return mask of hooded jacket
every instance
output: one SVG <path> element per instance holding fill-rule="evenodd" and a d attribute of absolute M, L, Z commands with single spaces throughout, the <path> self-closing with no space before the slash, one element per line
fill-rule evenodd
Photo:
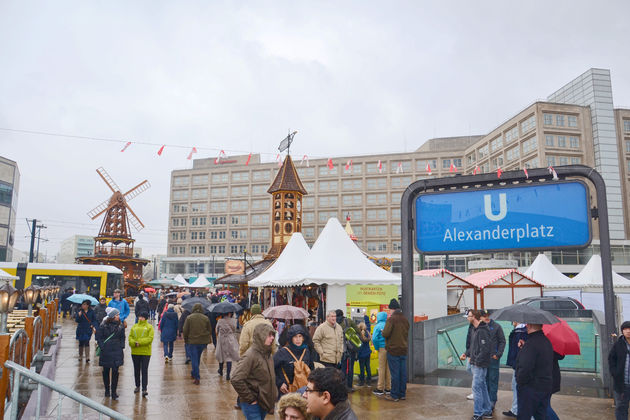
<path fill-rule="evenodd" d="M 245 323 L 241 331 L 239 342 L 239 353 L 241 357 L 242 357 L 251 345 L 253 340 L 253 332 L 256 326 L 262 323 L 272 326 L 271 322 L 265 319 L 263 315 L 257 314 L 252 316 L 250 320 Z M 276 349 L 275 341 L 273 347 L 274 353 Z"/>
<path fill-rule="evenodd" d="M 341 326 L 337 323 L 332 327 L 328 321 L 326 321 L 318 326 L 313 336 L 312 342 L 313 341 L 315 349 L 320 357 L 320 361 L 323 362 L 335 364 L 339 364 L 341 361 L 343 353 L 344 341 L 343 330 Z"/>
<path fill-rule="evenodd" d="M 205 314 L 201 304 L 197 303 L 193 307 L 192 313 L 186 318 L 183 329 L 183 335 L 186 344 L 209 344 L 211 339 L 211 327 L 209 319 Z"/>
<path fill-rule="evenodd" d="M 151 347 L 154 337 L 154 330 L 152 325 L 145 320 L 139 320 L 138 323 L 134 324 L 131 329 L 129 334 L 128 341 L 131 348 L 131 355 L 151 355 Z M 137 341 L 138 346 L 135 345 Z"/>
<path fill-rule="evenodd" d="M 386 340 L 386 347 L 387 353 L 393 356 L 402 356 L 407 355 L 408 349 L 408 335 L 410 326 L 408 321 L 403 314 L 401 310 L 397 309 L 388 319 L 382 333 Z"/>
<path fill-rule="evenodd" d="M 129 305 L 126 300 L 122 299 L 118 300 L 113 299 L 109 302 L 108 306 L 116 309 L 119 311 L 119 315 L 121 322 L 124 322 L 129 315 L 130 311 Z"/>
<path fill-rule="evenodd" d="M 374 328 L 372 337 L 372 341 L 374 345 L 374 349 L 378 351 L 380 349 L 385 348 L 385 339 L 382 334 L 382 330 L 383 330 L 386 324 L 387 316 L 387 312 L 379 312 L 376 317 L 377 322 Z"/>
<path fill-rule="evenodd" d="M 96 332 L 95 338 L 101 351 L 99 358 L 99 365 L 105 367 L 113 368 L 123 365 L 124 359 L 123 351 L 125 344 L 125 330 L 120 321 L 114 321 L 110 319 L 106 319 L 99 327 Z"/>
<path fill-rule="evenodd" d="M 276 375 L 276 384 L 279 389 L 283 383 L 291 384 L 294 380 L 294 366 L 295 360 L 291 355 L 287 349 L 288 348 L 298 360 L 302 357 L 302 361 L 307 364 L 310 369 L 314 370 L 314 365 L 308 345 L 308 334 L 304 326 L 295 324 L 287 329 L 287 345 L 279 349 L 274 356 L 274 367 Z M 304 338 L 302 346 L 298 347 L 293 344 L 292 339 L 296 334 L 301 334 Z M 286 373 L 287 379 L 283 374 Z"/>
<path fill-rule="evenodd" d="M 275 334 L 273 327 L 265 323 L 261 323 L 254 328 L 253 335 L 252 344 L 238 363 L 232 373 L 231 382 L 233 387 L 238 394 L 241 401 L 250 404 L 256 402 L 267 412 L 272 414 L 277 397 L 274 366 L 272 355 L 272 345 L 266 346 L 265 341 L 270 334 Z"/>
<path fill-rule="evenodd" d="M 615 391 L 622 394 L 624 387 L 624 371 L 627 358 L 629 354 L 627 347 L 627 342 L 625 338 L 622 334 L 612 347 L 608 356 L 609 371 L 613 379 L 613 386 Z"/>
<path fill-rule="evenodd" d="M 470 359 L 470 363 L 479 367 L 486 368 L 490 365 L 491 353 L 491 337 L 486 322 L 481 321 L 477 327 L 473 329 L 471 336 L 470 348 L 468 350 L 466 354 Z"/>
<path fill-rule="evenodd" d="M 160 322 L 161 338 L 161 342 L 171 342 L 175 341 L 177 337 L 178 319 L 177 315 L 172 308 L 169 308 L 162 318 Z"/>

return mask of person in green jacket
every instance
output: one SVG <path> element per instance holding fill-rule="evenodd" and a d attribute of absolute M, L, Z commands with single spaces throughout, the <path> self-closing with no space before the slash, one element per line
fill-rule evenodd
<path fill-rule="evenodd" d="M 191 315 L 186 318 L 183 328 L 183 334 L 185 342 L 188 346 L 191 357 L 191 363 L 192 367 L 191 374 L 195 385 L 200 385 L 200 379 L 199 367 L 202 354 L 211 340 L 211 325 L 208 317 L 204 314 L 204 310 L 201 304 L 197 303 L 193 306 Z"/>
<path fill-rule="evenodd" d="M 147 312 L 141 312 L 137 314 L 138 322 L 132 326 L 129 336 L 128 341 L 131 348 L 132 359 L 134 368 L 135 386 L 134 394 L 140 392 L 141 376 L 142 372 L 142 396 L 145 397 L 148 395 L 147 389 L 148 381 L 148 367 L 151 354 L 151 347 L 154 336 L 154 330 L 152 325 L 147 322 L 149 315 Z"/>

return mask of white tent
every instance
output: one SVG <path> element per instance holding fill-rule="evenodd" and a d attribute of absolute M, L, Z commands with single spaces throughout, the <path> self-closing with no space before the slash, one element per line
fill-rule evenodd
<path fill-rule="evenodd" d="M 346 308 L 346 285 L 396 285 L 400 287 L 401 281 L 400 277 L 382 269 L 368 259 L 351 239 L 336 218 L 330 218 L 311 249 L 308 259 L 299 272 L 298 280 L 293 285 L 306 285 L 310 284 L 327 285 L 327 297 L 326 308 L 331 309 Z"/>
<path fill-rule="evenodd" d="M 293 233 L 289 241 L 276 261 L 271 265 L 260 275 L 247 283 L 251 287 L 280 287 L 289 285 L 298 281 L 301 269 L 307 260 L 310 252 L 309 248 L 301 233 Z"/>
<path fill-rule="evenodd" d="M 174 278 L 174 282 L 175 281 L 183 286 L 189 287 L 190 285 L 186 279 L 180 274 L 176 274 L 178 275 Z"/>
<path fill-rule="evenodd" d="M 0 269 L 0 280 L 8 280 L 6 281 L 14 280 L 18 280 L 19 278 L 20 277 L 11 275 L 4 271 Z"/>
<path fill-rule="evenodd" d="M 578 275 L 577 275 L 571 280 L 585 287 L 600 287 L 603 285 L 602 268 L 602 264 L 600 255 L 593 255 Z M 627 279 L 613 271 L 612 274 L 613 285 L 615 288 L 620 287 L 630 287 L 630 280 Z"/>
<path fill-rule="evenodd" d="M 555 287 L 562 288 L 576 288 L 576 282 L 572 279 L 566 276 L 551 263 L 545 254 L 541 253 L 536 258 L 532 264 L 523 274 L 542 284 L 546 288 Z"/>
<path fill-rule="evenodd" d="M 207 288 L 212 286 L 212 285 L 203 274 L 200 274 L 194 282 L 189 285 L 190 288 Z"/>

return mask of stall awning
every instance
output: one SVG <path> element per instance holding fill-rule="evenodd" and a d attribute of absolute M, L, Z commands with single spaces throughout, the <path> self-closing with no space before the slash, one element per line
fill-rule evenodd
<path fill-rule="evenodd" d="M 463 280 L 480 290 L 496 284 L 500 282 L 502 286 L 509 285 L 515 285 L 517 284 L 522 286 L 527 285 L 542 287 L 543 285 L 535 280 L 519 272 L 515 269 L 500 269 L 496 270 L 487 270 L 476 273 L 469 276 Z"/>

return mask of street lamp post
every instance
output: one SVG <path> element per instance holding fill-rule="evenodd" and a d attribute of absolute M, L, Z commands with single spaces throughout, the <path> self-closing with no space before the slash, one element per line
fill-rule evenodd
<path fill-rule="evenodd" d="M 28 307 L 28 317 L 32 316 L 33 309 L 33 305 L 37 300 L 40 293 L 41 288 L 35 285 L 30 284 L 32 285 L 24 289 L 24 300 Z"/>
<path fill-rule="evenodd" d="M 19 296 L 19 291 L 12 286 L 8 282 L 0 286 L 0 333 L 7 333 L 7 327 L 8 313 L 12 312 L 15 305 Z"/>

